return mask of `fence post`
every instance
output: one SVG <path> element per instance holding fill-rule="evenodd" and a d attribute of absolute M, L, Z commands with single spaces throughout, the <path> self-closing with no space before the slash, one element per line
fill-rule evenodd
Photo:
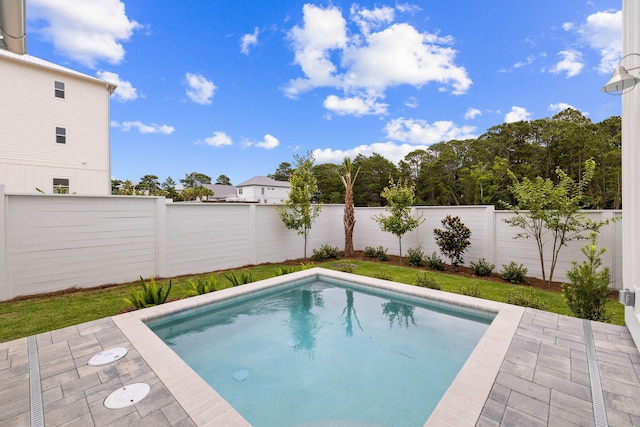
<path fill-rule="evenodd" d="M 156 221 L 156 277 L 167 277 L 167 237 L 167 205 L 170 199 L 166 199 L 162 197 L 157 197 L 155 209 Z"/>
<path fill-rule="evenodd" d="M 4 184 L 0 184 L 0 300 L 6 300 L 12 298 L 11 291 L 12 285 L 10 282 L 9 274 L 6 268 L 7 267 L 6 238 L 6 234 L 7 230 L 6 225 L 6 201 L 5 188 Z"/>
<path fill-rule="evenodd" d="M 257 263 L 257 240 L 256 231 L 257 227 L 256 223 L 257 219 L 256 208 L 257 210 L 257 204 L 250 203 L 252 204 L 247 204 L 248 210 L 248 222 L 247 226 L 248 228 L 247 232 L 248 238 L 248 252 L 247 254 L 248 258 L 247 260 L 249 265 L 253 265 Z"/>
<path fill-rule="evenodd" d="M 496 256 L 497 250 L 496 245 L 495 208 L 492 204 L 485 207 L 484 223 L 486 228 L 485 233 L 485 246 L 484 251 L 486 260 L 492 264 L 496 264 Z"/>

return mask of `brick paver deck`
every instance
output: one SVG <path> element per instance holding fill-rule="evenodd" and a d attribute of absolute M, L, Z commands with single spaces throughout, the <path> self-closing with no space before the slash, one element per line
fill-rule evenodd
<path fill-rule="evenodd" d="M 192 426 L 196 424 L 110 317 L 96 321 L 37 335 L 38 362 L 45 426 Z M 526 309 L 478 421 L 477 426 L 596 426 L 584 328 L 582 320 L 531 309 Z M 640 426 L 640 356 L 626 328 L 591 321 L 591 326 L 607 421 L 610 426 Z M 28 338 L 0 343 L 0 426 L 31 426 L 30 376 Z M 131 407 L 114 410 L 104 408 L 103 401 L 113 391 L 132 382 L 146 382 L 152 387 L 149 396 Z M 88 366 L 87 361 L 93 355 L 111 347 L 126 347 L 129 352 L 124 358 L 114 363 L 99 367 Z"/>

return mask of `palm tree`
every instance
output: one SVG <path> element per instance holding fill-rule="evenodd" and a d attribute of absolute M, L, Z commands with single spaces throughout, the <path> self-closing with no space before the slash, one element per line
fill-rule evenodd
<path fill-rule="evenodd" d="M 353 196 L 353 187 L 360 169 L 359 167 L 352 177 L 352 173 L 353 165 L 349 157 L 345 157 L 342 166 L 345 174 L 339 176 L 345 188 L 345 203 L 343 221 L 345 229 L 345 257 L 351 257 L 353 254 L 353 232 L 356 220 L 355 219 Z"/>

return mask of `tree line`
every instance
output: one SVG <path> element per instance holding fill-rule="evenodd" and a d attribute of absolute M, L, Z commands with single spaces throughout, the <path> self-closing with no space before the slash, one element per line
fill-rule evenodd
<path fill-rule="evenodd" d="M 593 159 L 597 165 L 594 177 L 585 193 L 584 206 L 595 209 L 621 209 L 621 118 L 614 116 L 596 124 L 577 110 L 567 109 L 550 118 L 502 124 L 491 128 L 477 139 L 455 140 L 434 144 L 425 150 L 416 150 L 408 154 L 396 165 L 378 154 L 356 156 L 352 161 L 355 170 L 359 170 L 358 183 L 354 189 L 354 205 L 359 206 L 385 206 L 386 202 L 381 194 L 390 177 L 395 180 L 407 180 L 415 186 L 416 205 L 450 206 L 455 205 L 493 205 L 503 207 L 502 202 L 515 203 L 509 188 L 511 182 L 509 171 L 519 178 L 548 178 L 557 182 L 556 168 L 558 167 L 574 179 L 580 179 L 586 160 Z M 324 203 L 344 203 L 344 189 L 338 174 L 341 165 L 331 164 L 314 165 L 319 188 L 318 201 Z"/>
<path fill-rule="evenodd" d="M 585 161 L 592 158 L 596 164 L 596 171 L 583 200 L 584 207 L 596 209 L 621 209 L 621 118 L 616 115 L 595 124 L 578 110 L 568 108 L 550 118 L 501 124 L 490 128 L 476 139 L 444 141 L 409 153 L 397 165 L 377 153 L 367 156 L 360 154 L 351 160 L 353 171 L 359 170 L 358 181 L 353 190 L 353 202 L 355 206 L 386 206 L 387 202 L 381 194 L 391 179 L 407 181 L 415 187 L 415 204 L 439 206 L 464 205 L 494 205 L 502 209 L 503 202 L 514 203 L 513 194 L 508 190 L 511 183 L 509 172 L 519 178 L 533 179 L 539 177 L 557 181 L 556 168 L 558 167 L 574 179 L 579 179 L 584 172 Z M 156 175 L 144 175 L 137 184 L 116 180 L 112 181 L 112 194 L 136 194 L 163 195 L 177 200 L 194 200 L 207 193 L 202 184 L 211 184 L 211 178 L 205 174 L 193 172 L 179 180 L 185 189 L 178 193 L 175 183 L 170 177 L 160 184 Z M 311 167 L 319 188 L 313 200 L 322 203 L 345 203 L 345 187 L 341 179 L 342 164 L 317 164 Z M 290 163 L 282 162 L 270 178 L 288 182 L 294 169 Z M 229 177 L 221 174 L 215 183 L 230 185 Z"/>

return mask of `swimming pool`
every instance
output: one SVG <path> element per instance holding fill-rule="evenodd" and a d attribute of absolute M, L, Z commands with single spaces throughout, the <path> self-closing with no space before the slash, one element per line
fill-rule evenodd
<path fill-rule="evenodd" d="M 495 318 L 438 404 L 426 423 L 425 427 L 448 425 L 475 425 L 487 400 L 509 347 L 524 313 L 524 308 L 500 303 L 367 277 L 319 268 L 314 268 L 224 290 L 113 316 L 112 320 L 179 404 L 187 413 L 196 425 L 207 427 L 228 427 L 250 426 L 249 422 L 213 388 L 208 384 L 153 332 L 146 324 L 166 316 L 180 316 L 186 313 L 200 310 L 212 303 L 229 303 L 259 292 L 269 291 L 297 280 L 316 278 L 343 280 L 372 289 L 400 293 L 454 307 L 463 307 L 468 310 L 495 313 Z"/>
<path fill-rule="evenodd" d="M 484 310 L 408 296 L 388 289 L 375 289 L 355 282 L 312 276 L 261 291 L 153 319 L 147 322 L 148 326 L 245 418 L 254 426 L 330 425 L 386 425 L 419 426 L 423 425 L 488 327 L 495 313 Z"/>

